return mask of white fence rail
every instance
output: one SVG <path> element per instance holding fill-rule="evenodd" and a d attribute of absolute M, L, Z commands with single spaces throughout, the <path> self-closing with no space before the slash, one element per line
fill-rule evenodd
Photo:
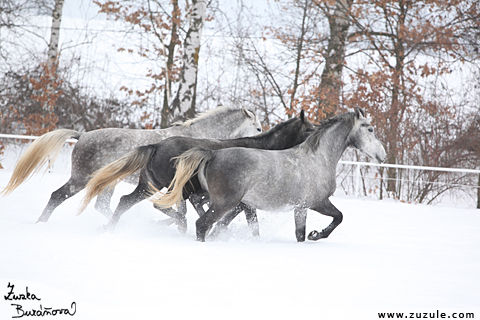
<path fill-rule="evenodd" d="M 478 192 L 480 180 L 477 184 L 476 181 L 471 175 L 480 176 L 480 170 L 456 168 L 449 168 L 422 166 L 401 165 L 391 164 L 379 164 L 371 162 L 362 162 L 341 160 L 338 165 L 352 166 L 353 170 L 349 170 L 350 174 L 346 173 L 343 177 L 344 181 L 348 176 L 351 182 L 348 187 L 351 193 L 358 197 L 360 196 L 363 190 L 365 194 L 366 186 L 365 180 L 375 181 L 377 184 L 389 179 L 388 178 L 370 174 L 362 172 L 362 169 L 373 167 L 388 168 L 393 168 L 398 170 L 423 171 L 433 171 L 447 173 L 452 173 L 470 175 L 469 184 L 463 184 L 447 182 L 429 181 L 416 181 L 415 177 L 419 177 L 416 175 L 412 175 L 398 179 L 398 183 L 410 183 L 414 184 L 423 183 L 442 184 L 454 188 L 468 188 L 470 190 L 470 198 L 475 198 L 473 192 L 477 193 Z M 16 135 L 4 134 L 0 134 L 0 138 L 15 139 L 25 139 L 34 140 L 40 138 L 36 136 Z M 75 143 L 77 140 L 73 139 L 69 139 L 65 142 Z M 378 191 L 378 184 L 376 187 Z"/>
<path fill-rule="evenodd" d="M 402 169 L 415 170 L 430 171 L 451 172 L 455 173 L 476 174 L 480 174 L 480 170 L 471 169 L 453 168 L 434 167 L 426 166 L 397 165 L 391 164 L 382 164 L 366 162 L 346 161 L 341 160 L 338 164 L 350 165 L 355 166 L 355 173 L 354 175 L 355 179 L 354 188 L 355 196 L 359 197 L 362 189 L 362 185 L 361 178 L 362 180 L 361 168 L 365 166 L 368 167 L 378 167 L 389 168 Z M 471 187 L 475 189 L 479 189 L 479 185 L 461 185 L 467 187 Z"/>
<path fill-rule="evenodd" d="M 18 135 L 4 134 L 0 134 L 0 138 L 15 139 L 16 139 L 35 140 L 39 138 L 41 137 L 39 136 L 34 136 Z M 73 139 L 67 139 L 66 142 L 70 143 L 74 143 L 78 141 L 74 139 Z"/>

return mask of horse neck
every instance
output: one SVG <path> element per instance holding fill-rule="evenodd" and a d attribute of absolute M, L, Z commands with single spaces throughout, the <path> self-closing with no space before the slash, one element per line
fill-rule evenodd
<path fill-rule="evenodd" d="M 325 132 L 319 141 L 318 148 L 313 152 L 316 154 L 316 158 L 322 159 L 322 161 L 326 161 L 330 164 L 336 166 L 342 156 L 344 152 L 348 146 L 347 140 L 352 127 L 347 121 L 342 121 L 334 125 Z M 321 154 L 321 158 L 317 156 Z"/>
<path fill-rule="evenodd" d="M 285 126 L 286 127 L 281 128 L 278 130 L 270 130 L 258 135 L 251 137 L 238 138 L 236 139 L 225 141 L 225 144 L 229 147 L 244 147 L 261 149 L 276 150 L 281 150 L 285 149 L 290 148 L 301 142 L 298 136 L 301 134 L 300 130 L 291 130 L 294 128 Z"/>
<path fill-rule="evenodd" d="M 238 147 L 252 148 L 259 149 L 272 149 L 270 148 L 269 148 L 266 140 L 262 138 L 255 136 L 253 137 L 248 137 L 232 139 L 222 140 L 223 148 Z"/>

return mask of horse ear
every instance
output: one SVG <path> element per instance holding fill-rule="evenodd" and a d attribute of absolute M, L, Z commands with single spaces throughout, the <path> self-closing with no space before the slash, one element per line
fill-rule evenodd
<path fill-rule="evenodd" d="M 255 113 L 249 110 L 244 107 L 242 107 L 242 110 L 245 115 L 250 118 L 254 119 L 255 117 Z"/>
<path fill-rule="evenodd" d="M 360 108 L 356 107 L 355 109 L 355 113 L 356 117 L 360 119 L 361 118 L 365 118 L 365 114 L 363 110 Z"/>
<path fill-rule="evenodd" d="M 304 123 L 306 122 L 305 117 L 305 113 L 303 109 L 302 109 L 300 113 L 300 118 L 303 123 Z"/>

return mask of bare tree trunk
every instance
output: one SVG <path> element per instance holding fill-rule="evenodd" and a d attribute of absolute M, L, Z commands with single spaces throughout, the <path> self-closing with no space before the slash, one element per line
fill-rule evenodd
<path fill-rule="evenodd" d="M 392 104 L 391 109 L 392 111 L 390 115 L 390 127 L 387 156 L 388 163 L 392 164 L 397 163 L 398 149 L 398 127 L 403 117 L 403 110 L 405 107 L 401 102 L 401 97 L 404 92 L 402 82 L 405 60 L 405 50 L 402 38 L 398 36 L 395 42 L 394 47 L 395 60 L 396 60 L 393 72 Z M 395 168 L 389 168 L 388 173 L 388 178 L 387 191 L 395 193 L 400 192 L 397 188 L 397 174 Z M 398 34 L 401 34 L 401 30 L 405 28 L 406 6 L 400 6 L 400 14 L 398 18 Z"/>
<path fill-rule="evenodd" d="M 161 128 L 165 128 L 169 126 L 170 100 L 171 94 L 172 96 L 171 87 L 172 81 L 170 76 L 174 62 L 174 58 L 175 48 L 178 43 L 178 28 L 180 9 L 179 10 L 178 0 L 173 0 L 172 3 L 173 7 L 172 16 L 172 24 L 170 44 L 165 48 L 168 50 L 168 54 L 166 64 L 166 74 L 163 106 L 161 112 Z"/>
<path fill-rule="evenodd" d="M 198 62 L 199 56 L 201 37 L 204 23 L 204 19 L 206 15 L 206 0 L 193 0 L 189 21 L 189 28 L 184 43 L 183 65 L 181 73 L 179 87 L 175 98 L 170 108 L 169 119 L 176 121 L 182 120 L 194 116 L 195 111 L 196 88 L 197 80 Z"/>
<path fill-rule="evenodd" d="M 304 39 L 306 31 L 306 21 L 308 10 L 310 5 L 309 0 L 306 0 L 304 4 L 301 4 L 304 6 L 303 9 L 302 21 L 299 39 L 298 38 L 296 57 L 296 63 L 294 80 L 290 100 L 290 110 L 287 112 L 288 118 L 291 118 L 296 105 L 295 96 L 299 85 L 298 82 L 300 71 L 301 60 L 303 52 Z"/>
<path fill-rule="evenodd" d="M 48 81 L 44 94 L 49 98 L 42 102 L 42 107 L 43 117 L 52 112 L 59 95 L 55 95 L 57 85 L 53 85 L 58 81 L 56 72 L 57 72 L 59 52 L 58 48 L 59 46 L 60 29 L 63 9 L 64 0 L 56 0 L 52 14 L 52 22 L 50 40 L 47 55 L 47 62 L 44 69 L 45 75 Z M 41 127 L 44 128 L 48 125 L 43 121 Z"/>
<path fill-rule="evenodd" d="M 52 15 L 52 23 L 50 41 L 48 49 L 47 58 L 47 64 L 49 68 L 50 68 L 56 65 L 57 59 L 59 42 L 60 32 L 60 28 L 63 10 L 64 0 L 55 0 L 55 4 L 54 9 Z"/>
<path fill-rule="evenodd" d="M 317 120 L 328 118 L 334 116 L 339 106 L 342 83 L 342 76 L 349 28 L 350 26 L 349 12 L 354 0 L 337 0 L 335 3 L 335 9 L 333 14 L 327 14 L 330 28 L 330 37 L 325 58 L 325 66 L 321 76 L 321 83 L 319 89 L 318 107 Z"/>

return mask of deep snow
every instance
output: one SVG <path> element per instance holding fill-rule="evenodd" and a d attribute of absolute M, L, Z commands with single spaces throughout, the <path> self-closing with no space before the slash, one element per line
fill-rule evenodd
<path fill-rule="evenodd" d="M 227 233 L 218 239 L 200 243 L 194 240 L 194 214 L 190 206 L 188 215 L 189 229 L 186 235 L 180 235 L 174 226 L 164 227 L 155 221 L 166 218 L 145 201 L 126 213 L 113 234 L 102 234 L 102 225 L 108 221 L 91 206 L 81 215 L 76 214 L 83 192 L 56 208 L 48 224 L 34 224 L 52 193 L 69 178 L 68 159 L 64 154 L 57 162 L 52 173 L 38 174 L 7 197 L 0 198 L 0 319 L 9 319 L 18 314 L 12 303 L 22 305 L 23 310 L 46 308 L 71 308 L 72 301 L 76 303 L 75 316 L 55 316 L 56 319 L 188 319 L 194 317 L 220 319 L 268 318 L 289 319 L 309 316 L 318 319 L 378 319 L 377 312 L 448 312 L 475 312 L 476 318 L 480 317 L 480 210 L 405 204 L 390 201 L 379 201 L 335 195 L 331 200 L 344 214 L 344 221 L 329 238 L 316 242 L 295 243 L 293 212 L 259 212 L 261 239 L 251 239 L 244 216 L 237 218 Z M 0 171 L 0 187 L 5 187 L 18 153 L 10 151 L 2 162 L 5 169 Z M 40 301 L 5 301 L 9 283 L 15 285 L 14 293 L 20 294 L 28 291 L 40 297 Z M 331 219 L 309 211 L 307 231 L 324 229 Z M 123 184 L 117 189 L 112 206 L 117 203 L 120 195 L 132 190 L 133 186 Z"/>

